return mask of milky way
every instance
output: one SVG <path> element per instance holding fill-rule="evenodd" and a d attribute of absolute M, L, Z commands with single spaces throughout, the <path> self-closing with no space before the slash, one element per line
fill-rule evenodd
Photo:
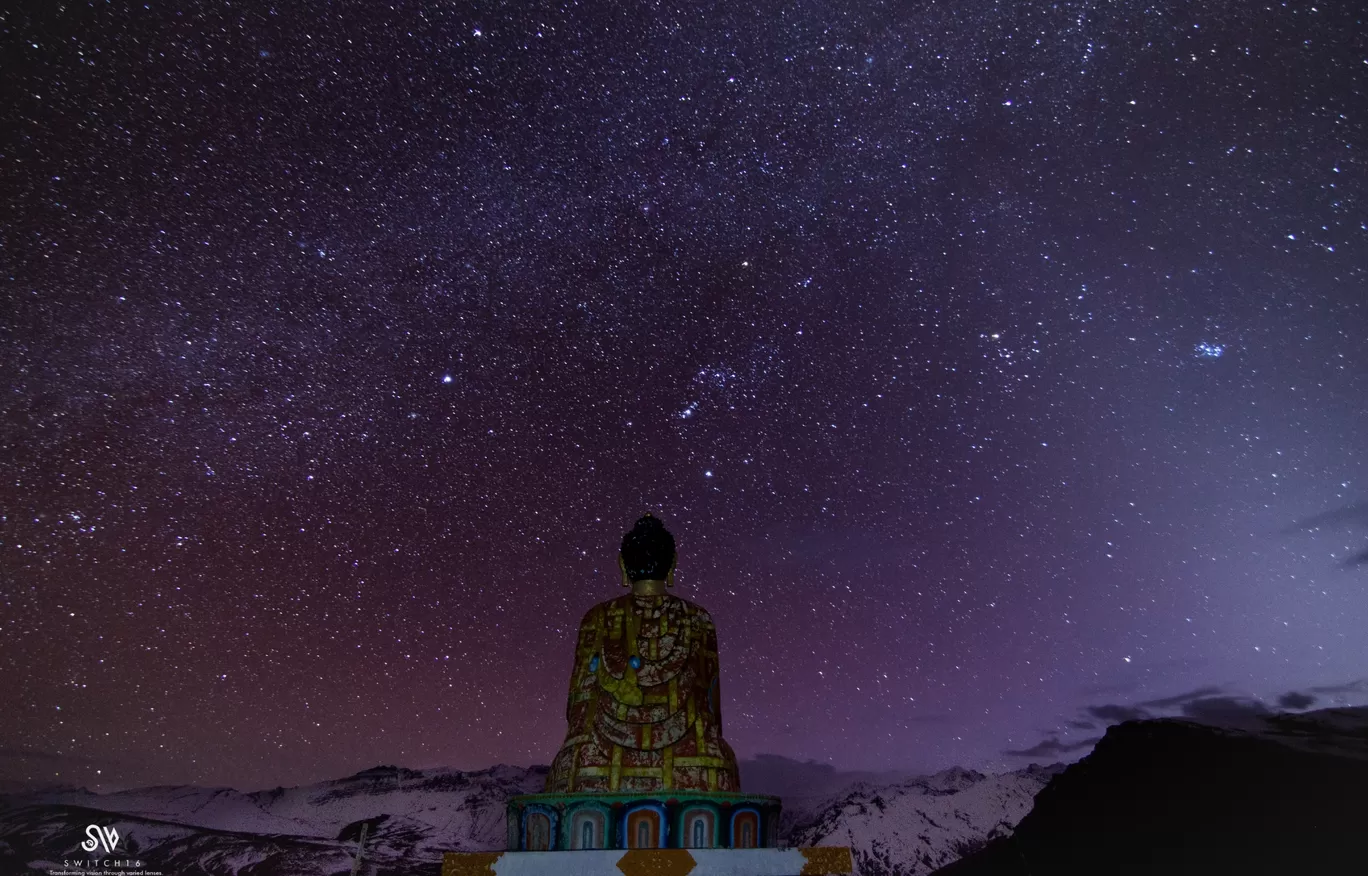
<path fill-rule="evenodd" d="M 0 13 L 0 598 L 0 778 L 112 787 L 170 781 L 270 788 L 370 767 L 547 763 L 561 738 L 573 630 L 587 607 L 616 594 L 620 535 L 647 509 L 662 517 L 679 542 L 678 594 L 707 606 L 719 626 L 726 736 L 742 757 L 769 752 L 863 768 L 1009 767 L 1037 754 L 1079 753 L 1110 719 L 1207 700 L 1321 706 L 1366 697 L 1368 429 L 1368 30 L 1348 4 L 961 3 L 566 4 L 26 4 Z"/>

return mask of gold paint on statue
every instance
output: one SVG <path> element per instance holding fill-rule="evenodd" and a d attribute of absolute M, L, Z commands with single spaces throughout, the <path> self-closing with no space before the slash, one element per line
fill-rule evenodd
<path fill-rule="evenodd" d="M 626 876 L 686 876 L 694 870 L 696 862 L 687 849 L 634 849 L 626 852 L 617 863 L 617 868 Z"/>
<path fill-rule="evenodd" d="M 830 874 L 849 874 L 853 872 L 853 862 L 849 847 L 806 847 L 799 849 L 806 860 L 800 876 L 830 876 Z"/>
<path fill-rule="evenodd" d="M 727 762 L 724 758 L 708 756 L 683 756 L 674 758 L 674 762 L 676 766 L 692 767 L 712 767 L 722 769 L 726 768 Z"/>
<path fill-rule="evenodd" d="M 662 789 L 740 791 L 735 755 L 723 738 L 716 690 L 719 671 L 715 627 L 705 609 L 669 593 L 674 573 L 672 568 L 663 579 L 624 580 L 632 592 L 596 605 L 586 613 L 579 629 L 566 712 L 569 730 L 547 778 L 547 793 L 605 792 L 623 790 L 623 777 L 630 777 L 633 791 Z M 644 784 L 637 768 L 654 780 Z"/>
<path fill-rule="evenodd" d="M 648 596 L 655 597 L 667 595 L 667 585 L 665 580 L 647 579 L 643 579 L 632 583 L 633 596 Z"/>
<path fill-rule="evenodd" d="M 441 876 L 495 876 L 494 864 L 502 857 L 502 853 L 446 853 L 443 858 Z"/>
<path fill-rule="evenodd" d="M 626 777 L 641 778 L 659 778 L 660 770 L 653 767 L 623 767 L 620 772 L 622 776 Z"/>
<path fill-rule="evenodd" d="M 637 682 L 637 675 L 635 670 L 628 664 L 621 679 L 615 678 L 603 671 L 599 680 L 600 686 L 614 696 L 622 707 L 643 705 L 643 693 Z M 625 718 L 625 713 L 619 716 Z"/>

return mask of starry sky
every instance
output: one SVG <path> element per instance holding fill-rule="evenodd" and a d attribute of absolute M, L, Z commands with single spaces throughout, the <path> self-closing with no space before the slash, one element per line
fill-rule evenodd
<path fill-rule="evenodd" d="M 411 767 L 549 763 L 560 741 L 574 630 L 586 608 L 620 593 L 615 554 L 623 532 L 647 509 L 662 518 L 679 543 L 678 594 L 708 607 L 719 627 L 726 736 L 743 758 L 766 752 L 863 769 L 1008 768 L 1081 754 L 1108 722 L 1134 714 L 1368 701 L 1368 163 L 1368 28 L 1353 4 L 884 2 L 275 3 L 34 3 L 0 12 L 0 778 L 112 787 L 179 782 L 254 788 L 319 781 L 387 762 Z"/>

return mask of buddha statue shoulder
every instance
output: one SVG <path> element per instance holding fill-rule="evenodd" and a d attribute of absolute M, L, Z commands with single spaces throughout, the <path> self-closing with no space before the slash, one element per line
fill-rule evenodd
<path fill-rule="evenodd" d="M 561 793 L 685 790 L 740 791 L 735 755 L 722 736 L 716 629 L 709 614 L 701 606 L 670 594 L 676 557 L 674 539 L 657 518 L 647 514 L 623 539 L 619 562 L 629 593 L 593 606 L 579 626 L 567 705 L 567 734 L 547 777 L 546 792 Z"/>

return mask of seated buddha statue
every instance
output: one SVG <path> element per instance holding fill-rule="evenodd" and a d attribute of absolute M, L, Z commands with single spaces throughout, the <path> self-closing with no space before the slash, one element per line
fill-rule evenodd
<path fill-rule="evenodd" d="M 569 688 L 566 738 L 552 764 L 545 787 L 546 793 L 651 792 L 669 789 L 738 792 L 740 787 L 735 755 L 722 736 L 716 632 L 711 617 L 702 607 L 670 593 L 676 557 L 674 538 L 657 518 L 647 513 L 623 538 L 619 559 L 623 583 L 631 592 L 591 607 L 580 624 Z"/>

